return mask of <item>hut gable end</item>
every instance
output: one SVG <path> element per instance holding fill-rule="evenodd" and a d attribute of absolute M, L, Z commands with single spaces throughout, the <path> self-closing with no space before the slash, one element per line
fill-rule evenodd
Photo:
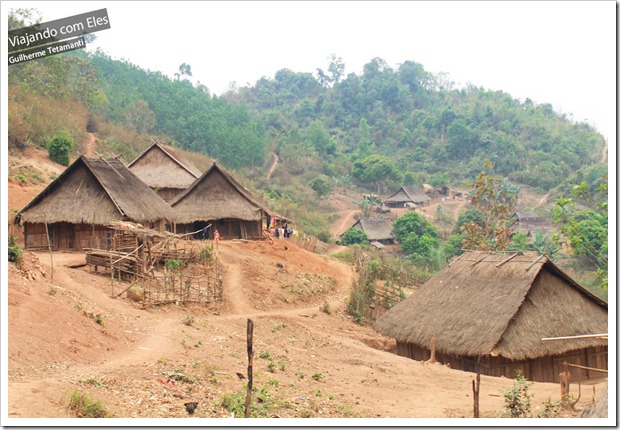
<path fill-rule="evenodd" d="M 565 275 L 545 257 L 540 259 L 535 255 L 516 256 L 509 260 L 507 255 L 478 252 L 468 252 L 427 282 L 413 295 L 390 310 L 377 321 L 375 328 L 381 333 L 402 342 L 429 348 L 431 336 L 436 336 L 436 351 L 453 356 L 475 356 L 501 353 L 512 359 L 523 359 L 548 353 L 550 348 L 559 348 L 558 345 L 540 346 L 540 339 L 558 332 L 564 328 L 572 330 L 586 330 L 597 328 L 596 332 L 605 332 L 607 316 L 606 304 L 593 296 Z M 592 312 L 596 312 L 596 322 L 581 324 L 576 321 L 588 317 Z M 588 346 L 598 346 L 601 342 L 589 341 Z"/>
<path fill-rule="evenodd" d="M 82 155 L 20 212 L 17 217 L 21 223 L 27 222 L 36 223 L 55 223 L 62 222 L 104 225 L 113 220 L 130 220 L 142 223 L 152 223 L 172 219 L 171 209 L 156 193 L 143 183 L 117 159 L 90 159 Z"/>
<path fill-rule="evenodd" d="M 145 183 L 152 188 L 165 188 L 184 189 L 191 185 L 202 173 L 190 163 L 181 159 L 180 155 L 171 147 L 154 143 L 128 165 L 129 169 Z"/>
<path fill-rule="evenodd" d="M 53 183 L 20 212 L 21 222 L 44 223 L 63 222 L 93 224 L 103 224 L 110 219 L 119 219 L 121 215 L 117 206 L 90 170 L 83 163 L 67 171 L 57 182 Z"/>
<path fill-rule="evenodd" d="M 175 220 L 179 223 L 188 223 L 203 220 L 236 219 L 247 221 L 260 220 L 264 209 L 250 198 L 248 194 L 234 181 L 215 164 L 196 181 L 193 185 L 177 197 L 171 204 L 176 214 Z"/>
<path fill-rule="evenodd" d="M 566 281 L 550 271 L 542 269 L 539 274 L 517 314 L 505 332 L 497 348 L 503 357 L 514 359 L 531 359 L 546 355 L 560 354 L 570 351 L 595 346 L 605 346 L 607 341 L 599 339 L 577 339 L 558 342 L 543 342 L 541 338 L 592 334 L 607 332 L 607 312 L 603 311 L 601 304 L 591 300 L 587 295 L 583 294 L 577 289 L 568 287 Z"/>

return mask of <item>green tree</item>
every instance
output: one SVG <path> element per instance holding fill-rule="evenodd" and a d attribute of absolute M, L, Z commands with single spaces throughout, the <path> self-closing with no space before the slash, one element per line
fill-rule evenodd
<path fill-rule="evenodd" d="M 324 177 L 318 177 L 309 181 L 308 185 L 314 190 L 318 197 L 322 198 L 328 196 L 332 191 L 332 185 L 328 179 Z"/>
<path fill-rule="evenodd" d="M 339 245 L 347 246 L 357 244 L 367 244 L 369 241 L 367 234 L 361 230 L 356 228 L 349 228 L 341 237 L 339 241 Z"/>
<path fill-rule="evenodd" d="M 70 151 L 74 148 L 74 141 L 65 130 L 59 130 L 50 140 L 48 144 L 48 154 L 50 159 L 55 162 L 64 166 L 68 166 L 70 161 L 69 156 Z"/>
<path fill-rule="evenodd" d="M 574 188 L 571 198 L 558 198 L 552 208 L 552 219 L 559 229 L 559 233 L 556 242 L 561 237 L 566 238 L 574 255 L 586 257 L 597 269 L 597 279 L 596 284 L 602 288 L 606 289 L 608 285 L 608 208 L 607 195 L 608 191 L 607 178 L 605 175 L 600 185 L 593 193 L 589 191 L 587 183 L 583 182 Z M 575 200 L 588 204 L 595 209 L 577 210 Z"/>
<path fill-rule="evenodd" d="M 353 176 L 365 184 L 377 184 L 377 191 L 380 191 L 380 185 L 384 185 L 388 183 L 400 181 L 402 177 L 395 164 L 390 158 L 379 155 L 372 155 L 354 163 L 352 172 Z"/>
<path fill-rule="evenodd" d="M 306 138 L 312 147 L 316 150 L 319 155 L 333 155 L 336 150 L 336 145 L 330 137 L 329 134 L 320 120 L 315 120 L 310 125 L 306 131 Z"/>
<path fill-rule="evenodd" d="M 411 256 L 416 256 L 428 259 L 432 258 L 434 252 L 441 246 L 437 229 L 429 222 L 425 218 L 414 212 L 408 212 L 393 222 L 392 229 L 396 239 L 400 243 L 402 251 Z"/>

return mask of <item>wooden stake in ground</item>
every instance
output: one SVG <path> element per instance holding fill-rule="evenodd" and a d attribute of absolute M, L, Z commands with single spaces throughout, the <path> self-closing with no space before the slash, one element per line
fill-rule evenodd
<path fill-rule="evenodd" d="M 430 344 L 430 355 L 431 353 L 429 360 L 426 362 L 431 363 L 435 363 L 436 361 L 436 339 L 434 335 L 431 337 Z"/>
<path fill-rule="evenodd" d="M 479 400 L 480 388 L 480 361 L 481 357 L 479 355 L 478 360 L 476 367 L 476 379 L 472 380 L 473 396 L 474 403 L 473 410 L 474 418 L 479 418 L 480 416 Z"/>
<path fill-rule="evenodd" d="M 247 380 L 248 378 L 247 389 L 245 407 L 245 413 L 244 418 L 250 418 L 251 402 L 252 393 L 253 373 L 253 321 L 249 319 L 247 321 L 247 343 L 248 363 Z"/>
<path fill-rule="evenodd" d="M 49 234 L 48 228 L 48 224 L 46 222 L 45 225 L 46 233 L 48 248 L 50 256 L 50 263 L 51 269 L 50 280 L 54 281 L 53 280 L 53 257 Z"/>
<path fill-rule="evenodd" d="M 560 379 L 561 397 L 562 408 L 569 409 L 571 406 L 569 400 L 570 377 L 570 373 L 567 369 L 566 371 L 560 373 L 559 376 Z"/>

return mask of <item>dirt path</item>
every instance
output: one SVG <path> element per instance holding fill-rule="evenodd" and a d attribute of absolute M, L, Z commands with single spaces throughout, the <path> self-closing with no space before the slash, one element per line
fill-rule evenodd
<path fill-rule="evenodd" d="M 339 212 L 344 214 L 338 222 L 332 224 L 330 230 L 336 239 L 342 234 L 349 228 L 352 226 L 355 221 L 355 217 L 360 214 L 360 211 L 357 209 L 353 210 L 350 210 Z"/>
<path fill-rule="evenodd" d="M 73 417 L 66 404 L 76 390 L 101 401 L 119 417 L 143 418 L 188 417 L 183 405 L 186 401 L 200 401 L 195 417 L 231 417 L 219 403 L 224 398 L 244 391 L 244 382 L 234 374 L 247 372 L 246 319 L 254 320 L 254 383 L 258 391 L 269 393 L 270 400 L 256 404 L 269 410 L 267 417 L 379 417 L 406 418 L 471 416 L 471 373 L 452 370 L 445 366 L 419 363 L 386 351 L 394 349 L 394 341 L 382 337 L 371 329 L 354 325 L 345 312 L 352 269 L 325 257 L 300 250 L 282 239 L 273 244 L 221 242 L 219 250 L 224 272 L 225 304 L 217 314 L 200 307 L 167 306 L 143 311 L 125 299 L 110 298 L 109 278 L 89 273 L 85 268 L 69 268 L 83 259 L 82 254 L 55 253 L 54 282 L 32 282 L 21 279 L 14 270 L 9 277 L 9 417 Z M 488 416 L 501 409 L 503 400 L 498 391 L 512 384 L 510 379 L 481 377 L 481 411 Z M 560 396 L 557 384 L 536 384 L 532 387 L 534 411 L 546 400 Z M 90 310 L 104 315 L 104 326 L 99 326 L 82 313 Z M 172 381 L 168 375 L 185 375 L 196 382 Z M 592 398 L 592 387 L 582 388 L 584 402 Z M 333 309 L 329 313 L 321 311 L 320 303 L 330 303 Z M 47 267 L 46 253 L 39 253 L 41 266 Z M 188 314 L 194 318 L 191 324 L 184 323 Z M 59 290 L 51 295 L 50 286 Z M 319 268 L 321 277 L 313 276 Z M 280 296 L 291 289 L 293 294 Z"/>
<path fill-rule="evenodd" d="M 95 157 L 96 138 L 94 134 L 92 133 L 86 133 L 86 139 L 82 142 L 83 148 L 83 155 L 87 156 L 88 157 Z"/>
<path fill-rule="evenodd" d="M 267 175 L 267 179 L 268 181 L 271 177 L 277 166 L 279 162 L 279 158 L 277 154 L 274 152 L 272 152 L 272 154 L 274 158 L 273 162 L 268 171 Z"/>
<path fill-rule="evenodd" d="M 603 151 L 601 157 L 601 163 L 605 163 L 607 159 L 608 149 L 608 141 L 606 138 L 605 141 Z"/>

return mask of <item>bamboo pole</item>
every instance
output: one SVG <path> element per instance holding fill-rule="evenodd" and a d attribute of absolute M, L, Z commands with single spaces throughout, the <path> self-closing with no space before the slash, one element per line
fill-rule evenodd
<path fill-rule="evenodd" d="M 49 235 L 48 226 L 47 222 L 45 222 L 45 226 L 47 241 L 48 249 L 50 256 L 50 263 L 51 267 L 50 280 L 53 281 L 53 257 L 52 248 L 51 248 Z"/>
<path fill-rule="evenodd" d="M 481 368 L 480 364 L 481 356 L 478 356 L 478 359 L 476 367 L 476 379 L 472 380 L 474 405 L 473 408 L 474 418 L 480 418 L 480 408 L 479 404 L 480 394 L 480 378 Z"/>
<path fill-rule="evenodd" d="M 244 418 L 250 418 L 251 406 L 252 389 L 253 381 L 253 322 L 250 318 L 247 321 L 247 343 L 248 363 L 248 367 L 247 376 L 248 380 L 246 397 L 245 406 L 245 413 Z"/>

